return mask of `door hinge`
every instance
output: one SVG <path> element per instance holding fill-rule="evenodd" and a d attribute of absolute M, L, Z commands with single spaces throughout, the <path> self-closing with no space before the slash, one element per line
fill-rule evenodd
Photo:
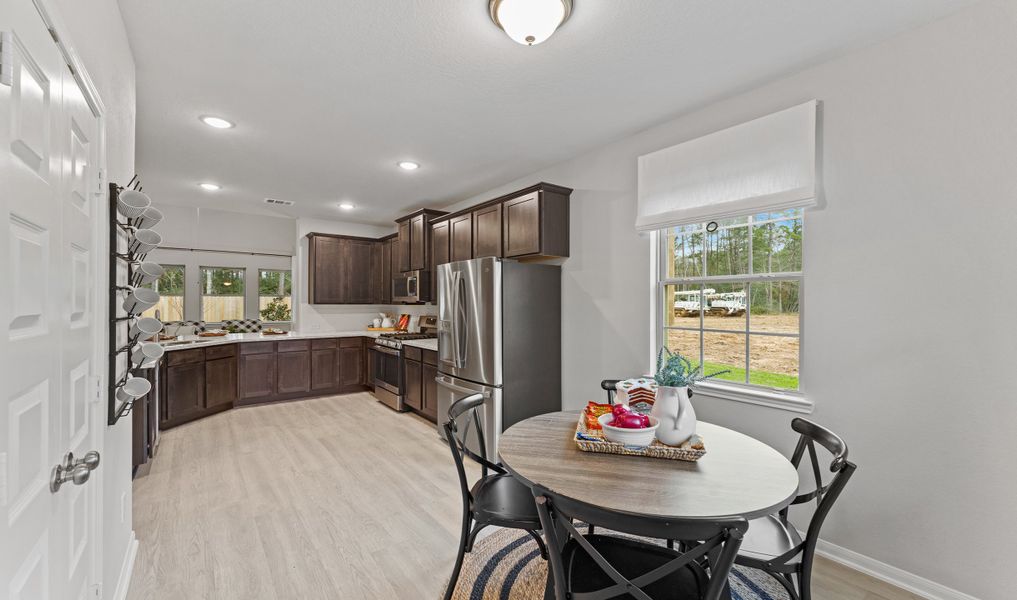
<path fill-rule="evenodd" d="M 13 36 L 12 32 L 4 31 L 0 33 L 0 84 L 10 86 L 13 84 L 13 67 L 14 59 Z"/>
<path fill-rule="evenodd" d="M 98 195 L 100 195 L 104 192 L 103 179 L 104 174 L 102 168 L 97 169 L 98 177 L 96 192 L 94 192 Z"/>
<path fill-rule="evenodd" d="M 101 378 L 98 376 L 92 376 L 93 383 L 95 391 L 94 402 L 99 404 L 103 398 L 104 389 Z"/>
<path fill-rule="evenodd" d="M 102 597 L 102 589 L 101 584 L 95 584 L 89 587 L 90 598 L 101 599 Z"/>

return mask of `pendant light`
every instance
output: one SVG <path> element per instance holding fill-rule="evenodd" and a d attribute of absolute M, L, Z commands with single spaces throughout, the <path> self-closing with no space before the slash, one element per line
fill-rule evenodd
<path fill-rule="evenodd" d="M 518 43 L 531 46 L 541 43 L 550 37 L 570 16 L 573 6 L 573 0 L 490 0 L 489 9 L 492 20 L 511 38 Z"/>

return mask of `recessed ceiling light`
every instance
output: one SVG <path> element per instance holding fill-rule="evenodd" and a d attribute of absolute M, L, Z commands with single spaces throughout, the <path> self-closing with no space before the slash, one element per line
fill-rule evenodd
<path fill-rule="evenodd" d="M 413 161 L 401 161 L 396 164 L 401 168 L 408 171 L 412 171 L 420 168 L 420 164 Z"/>
<path fill-rule="evenodd" d="M 232 128 L 236 125 L 232 122 L 222 118 L 213 116 L 201 116 L 200 120 L 208 126 L 219 129 L 225 129 Z"/>
<path fill-rule="evenodd" d="M 338 205 L 340 209 L 345 210 L 347 211 L 352 210 L 355 208 L 355 204 L 348 202 L 343 202 Z"/>
<path fill-rule="evenodd" d="M 212 183 L 205 182 L 198 185 L 202 188 L 207 191 L 217 191 L 221 189 L 220 185 Z"/>
<path fill-rule="evenodd" d="M 489 10 L 492 20 L 512 39 L 518 43 L 531 46 L 539 44 L 549 38 L 569 17 L 573 9 L 573 0 L 489 0 Z"/>

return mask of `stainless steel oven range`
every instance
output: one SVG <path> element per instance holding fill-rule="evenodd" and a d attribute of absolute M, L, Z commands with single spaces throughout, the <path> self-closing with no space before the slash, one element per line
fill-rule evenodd
<path fill-rule="evenodd" d="M 374 394 L 377 399 L 394 410 L 402 412 L 407 410 L 403 399 L 404 391 L 404 375 L 402 371 L 402 350 L 403 342 L 409 340 L 432 339 L 437 337 L 436 324 L 436 316 L 421 316 L 420 321 L 420 333 L 401 332 L 383 333 L 375 341 L 371 349 L 373 353 Z"/>

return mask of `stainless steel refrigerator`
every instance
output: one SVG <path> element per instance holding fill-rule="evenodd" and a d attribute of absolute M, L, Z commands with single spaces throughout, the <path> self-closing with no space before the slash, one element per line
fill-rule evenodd
<path fill-rule="evenodd" d="M 532 416 L 561 410 L 561 271 L 559 266 L 522 263 L 492 257 L 443 264 L 437 267 L 438 313 L 438 388 L 437 393 L 438 431 L 442 436 L 449 406 L 460 398 L 480 392 L 486 396 L 482 410 L 485 440 L 489 457 L 496 460 L 499 435 L 511 425 Z"/>

